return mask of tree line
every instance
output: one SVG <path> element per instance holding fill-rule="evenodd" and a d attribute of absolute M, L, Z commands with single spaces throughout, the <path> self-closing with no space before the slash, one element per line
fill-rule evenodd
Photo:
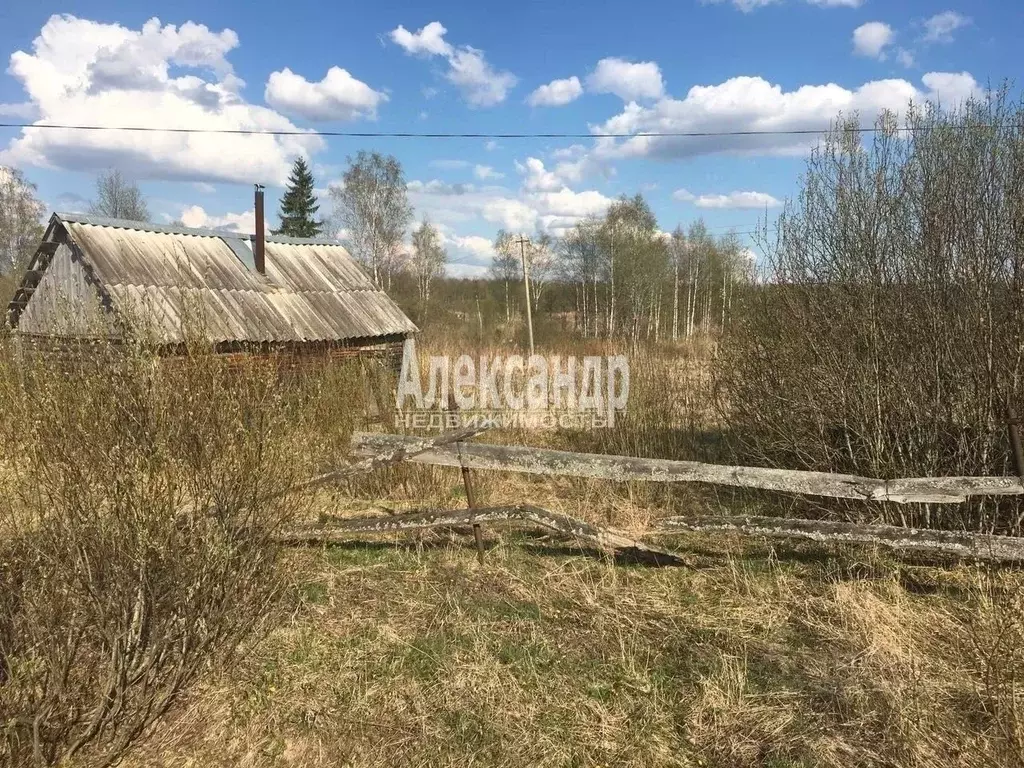
<path fill-rule="evenodd" d="M 557 238 L 542 232 L 529 240 L 501 230 L 497 235 L 491 275 L 504 285 L 506 320 L 511 320 L 513 285 L 521 275 L 521 263 L 525 260 L 535 312 L 539 309 L 546 286 L 554 282 L 571 288 L 573 327 L 585 337 L 626 338 L 636 343 L 642 340 L 677 340 L 726 325 L 737 286 L 752 282 L 754 265 L 735 234 L 714 238 L 701 219 L 685 230 L 680 224 L 671 234 L 662 232 L 647 201 L 640 194 L 615 200 L 603 217 L 587 217 Z"/>
<path fill-rule="evenodd" d="M 561 234 L 497 232 L 489 275 L 503 288 L 503 310 L 496 319 L 508 328 L 519 323 L 525 272 L 529 276 L 533 314 L 540 314 L 553 284 L 572 295 L 570 306 L 560 301 L 561 315 L 569 314 L 572 330 L 586 337 L 627 338 L 633 341 L 679 339 L 726 325 L 737 285 L 750 282 L 752 266 L 735 236 L 713 237 L 701 221 L 668 234 L 661 231 L 648 202 L 638 195 L 615 201 L 603 217 L 588 217 Z M 340 181 L 327 189 L 333 212 L 322 218 L 313 173 L 304 158 L 296 159 L 280 201 L 279 226 L 271 234 L 302 238 L 341 237 L 375 284 L 394 294 L 423 321 L 431 304 L 432 288 L 445 273 L 448 256 L 441 231 L 425 217 L 409 232 L 414 216 L 401 163 L 393 156 L 360 150 L 350 161 Z M 20 172 L 5 170 L 0 177 L 0 270 L 19 272 L 39 241 L 43 207 Z M 116 170 L 99 175 L 89 212 L 104 217 L 148 222 L 149 207 L 138 185 Z"/>

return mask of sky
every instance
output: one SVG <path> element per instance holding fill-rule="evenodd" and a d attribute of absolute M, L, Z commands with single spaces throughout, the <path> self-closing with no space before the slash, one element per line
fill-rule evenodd
<path fill-rule="evenodd" d="M 331 212 L 329 188 L 340 180 L 348 158 L 363 149 L 395 155 L 403 165 L 416 217 L 428 217 L 441 231 L 454 275 L 478 275 L 487 270 L 497 229 L 559 234 L 586 215 L 599 215 L 620 195 L 644 194 L 665 231 L 703 218 L 714 235 L 735 232 L 756 251 L 750 232 L 797 193 L 806 156 L 819 135 L 606 138 L 605 134 L 826 129 L 839 114 L 858 113 L 867 124 L 883 109 L 904 110 L 911 101 L 936 100 L 947 106 L 1020 75 L 1019 41 L 1024 38 L 1024 11 L 1019 0 L 651 0 L 612 4 L 538 0 L 516 2 L 332 2 L 66 0 L 59 16 L 18 0 L 0 0 L 0 123 L 238 129 L 296 131 L 292 136 L 141 133 L 0 127 L 0 164 L 21 168 L 49 210 L 85 210 L 98 173 L 114 167 L 141 185 L 155 221 L 253 231 L 252 183 L 265 183 L 271 224 L 292 162 L 300 155 L 311 161 L 324 215 Z M 431 139 L 318 136 L 310 132 L 578 134 L 578 138 Z"/>

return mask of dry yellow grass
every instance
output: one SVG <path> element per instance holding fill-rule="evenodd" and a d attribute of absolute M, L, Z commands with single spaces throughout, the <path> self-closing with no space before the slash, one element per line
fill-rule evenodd
<path fill-rule="evenodd" d="M 985 658 L 1001 644 L 1023 643 L 1020 601 L 1006 597 L 1021 586 L 1017 574 L 986 574 L 968 567 L 941 570 L 895 564 L 870 555 L 835 560 L 796 549 L 780 553 L 738 543 L 690 542 L 704 556 L 697 570 L 613 566 L 572 551 L 561 542 L 493 531 L 486 566 L 476 566 L 468 541 L 435 535 L 412 543 L 367 543 L 292 553 L 294 611 L 291 618 L 229 673 L 196 693 L 134 756 L 132 765 L 368 765 L 674 765 L 691 766 L 1008 765 L 1020 756 L 1014 678 L 1019 662 L 1003 653 Z"/>

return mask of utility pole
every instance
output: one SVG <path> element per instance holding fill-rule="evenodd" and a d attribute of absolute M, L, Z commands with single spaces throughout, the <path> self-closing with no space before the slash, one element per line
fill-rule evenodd
<path fill-rule="evenodd" d="M 530 240 L 520 235 L 518 242 L 520 246 L 523 269 L 524 284 L 526 299 L 526 310 L 528 333 L 530 356 L 534 356 L 534 340 L 532 322 L 532 311 L 530 294 L 529 273 L 528 262 L 525 253 L 525 245 Z"/>

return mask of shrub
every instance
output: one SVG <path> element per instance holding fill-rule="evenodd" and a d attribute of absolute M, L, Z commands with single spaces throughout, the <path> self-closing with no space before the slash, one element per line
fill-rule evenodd
<path fill-rule="evenodd" d="M 72 758 L 101 766 L 116 762 L 204 671 L 224 662 L 243 642 L 260 636 L 279 590 L 275 533 L 288 521 L 290 501 L 280 497 L 302 465 L 292 450 L 298 417 L 290 391 L 270 367 L 243 363 L 228 370 L 216 356 L 198 351 L 171 362 L 160 362 L 140 346 L 99 343 L 67 347 L 61 355 L 35 356 L 5 340 L 0 347 L 0 433 L 5 445 L 0 516 L 0 765 L 52 765 Z"/>
<path fill-rule="evenodd" d="M 1024 105 L 1011 105 L 998 93 L 948 112 L 931 105 L 910 110 L 902 125 L 891 115 L 882 115 L 868 140 L 853 120 L 841 123 L 809 160 L 801 194 L 780 217 L 776 238 L 762 240 L 768 264 L 765 284 L 749 291 L 735 326 L 724 342 L 720 370 L 730 424 L 743 460 L 771 465 L 883 477 L 952 475 L 1013 474 L 1005 424 L 1005 406 L 1022 395 L 1024 324 Z M 900 523 L 1019 532 L 1022 521 L 1016 501 L 988 502 L 945 508 L 940 516 L 930 507 L 899 508 Z"/>

